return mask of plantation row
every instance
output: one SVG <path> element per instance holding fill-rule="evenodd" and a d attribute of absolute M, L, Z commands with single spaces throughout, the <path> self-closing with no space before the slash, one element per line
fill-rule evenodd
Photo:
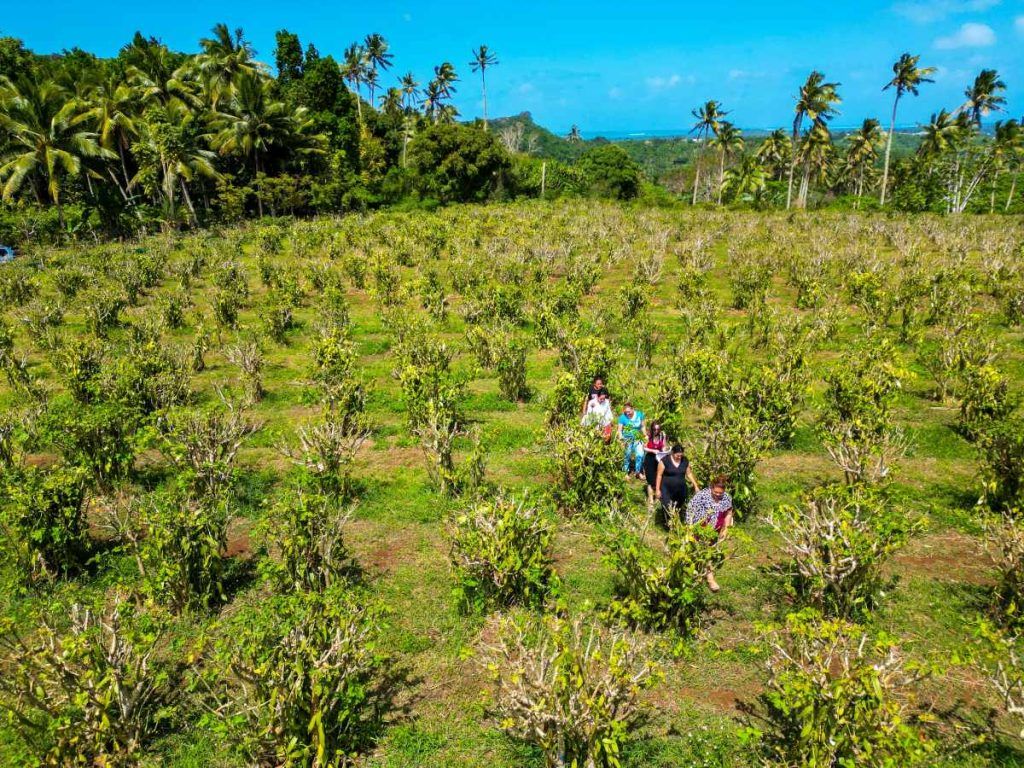
<path fill-rule="evenodd" d="M 1019 226 L 997 219 L 762 216 L 530 204 L 261 224 L 219 232 L 36 253 L 0 272 L 0 366 L 3 569 L 0 704 L 11 716 L 0 730 L 5 755 L 16 765 L 750 765 L 1012 765 L 1019 757 L 1024 672 L 1016 639 L 1024 579 L 1024 418 L 1020 411 L 1024 270 Z M 579 424 L 580 402 L 596 375 L 608 382 L 617 404 L 631 399 L 685 446 L 698 480 L 727 475 L 739 522 L 724 542 L 710 527 L 653 527 L 643 494 L 622 472 L 622 446 Z M 960 563 L 917 557 L 909 549 L 962 544 Z M 968 578 L 984 545 L 993 561 L 979 580 Z M 703 579 L 712 566 L 723 580 L 723 594 L 711 595 Z M 723 704 L 719 687 L 731 680 L 736 695 Z"/>

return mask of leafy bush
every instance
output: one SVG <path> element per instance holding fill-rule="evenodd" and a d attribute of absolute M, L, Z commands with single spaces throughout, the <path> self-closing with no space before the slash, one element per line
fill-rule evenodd
<path fill-rule="evenodd" d="M 245 399 L 248 405 L 253 405 L 259 402 L 265 393 L 263 385 L 262 372 L 264 364 L 263 352 L 258 342 L 252 338 L 241 340 L 235 345 L 225 350 L 228 360 L 239 367 L 242 375 Z"/>
<path fill-rule="evenodd" d="M 603 532 L 601 539 L 605 562 L 616 571 L 616 597 L 609 606 L 608 616 L 633 626 L 656 630 L 673 629 L 684 635 L 691 635 L 706 607 L 708 590 L 704 587 L 704 578 L 724 560 L 722 550 L 716 546 L 718 534 L 713 527 L 701 525 L 692 526 L 676 522 L 670 529 L 666 541 L 652 540 L 646 529 L 641 532 L 616 525 Z"/>
<path fill-rule="evenodd" d="M 542 620 L 503 623 L 499 642 L 487 652 L 488 667 L 494 684 L 489 710 L 502 729 L 512 737 L 536 746 L 543 754 L 547 766 L 592 766 L 596 768 L 618 768 L 622 747 L 647 720 L 648 713 L 639 696 L 657 681 L 658 671 L 650 657 L 650 650 L 633 636 L 616 631 L 604 631 L 583 617 L 572 620 L 549 616 Z"/>
<path fill-rule="evenodd" d="M 703 429 L 703 437 L 698 451 L 692 460 L 697 478 L 705 482 L 721 474 L 729 477 L 729 491 L 738 512 L 751 510 L 756 504 L 755 472 L 758 461 L 763 457 L 770 443 L 769 430 L 744 411 L 726 410 L 721 416 Z"/>
<path fill-rule="evenodd" d="M 498 496 L 472 503 L 467 509 L 453 516 L 448 526 L 451 543 L 449 557 L 456 579 L 456 594 L 461 608 L 480 610 L 517 604 L 541 606 L 557 584 L 550 552 L 555 530 L 537 507 L 524 501 Z"/>
<path fill-rule="evenodd" d="M 1024 420 L 1017 417 L 989 424 L 981 434 L 978 441 L 984 463 L 985 484 L 982 498 L 993 511 L 1007 511 L 1024 508 Z"/>
<path fill-rule="evenodd" d="M 44 577 L 51 578 L 75 573 L 84 565 L 90 550 L 85 506 L 86 490 L 86 474 L 82 469 L 59 467 L 48 469 L 29 467 L 4 474 L 5 500 L 0 511 L 7 553 L 13 556 L 19 571 L 31 581 Z"/>
<path fill-rule="evenodd" d="M 111 507 L 107 524 L 132 554 L 147 593 L 177 614 L 190 609 L 204 609 L 226 597 L 225 585 L 231 573 L 231 564 L 226 555 L 229 515 L 226 503 L 214 501 L 201 503 L 184 496 L 169 494 L 138 499 L 128 499 Z"/>
<path fill-rule="evenodd" d="M 547 403 L 547 425 L 552 426 L 565 425 L 579 418 L 582 396 L 575 376 L 567 372 L 563 372 L 558 375 L 553 389 L 546 399 Z"/>
<path fill-rule="evenodd" d="M 562 366 L 576 377 L 578 385 L 584 390 L 590 386 L 594 378 L 599 376 L 607 381 L 614 365 L 613 354 L 605 341 L 594 336 L 578 335 L 570 335 L 559 339 L 559 356 Z"/>
<path fill-rule="evenodd" d="M 922 527 L 921 520 L 912 518 L 888 499 L 872 492 L 822 489 L 800 506 L 781 506 L 769 518 L 769 523 L 783 540 L 785 553 L 792 559 L 786 568 L 791 578 L 794 591 L 801 600 L 827 615 L 847 618 L 860 617 L 875 606 L 887 583 L 881 569 L 891 555 Z"/>
<path fill-rule="evenodd" d="M 494 362 L 498 380 L 499 390 L 504 398 L 512 402 L 521 402 L 530 398 L 530 391 L 527 381 L 526 361 L 527 343 L 522 339 L 511 334 L 502 334 L 496 338 L 493 347 Z"/>
<path fill-rule="evenodd" d="M 302 765 L 341 768 L 372 745 L 392 704 L 396 683 L 389 658 L 379 647 L 382 614 L 379 609 L 361 604 L 354 596 L 333 589 L 324 593 L 303 591 L 262 599 L 231 617 L 222 625 L 211 663 L 217 677 L 213 685 L 215 722 L 249 765 L 268 768 L 285 765 Z"/>
<path fill-rule="evenodd" d="M 69 622 L 66 628 L 46 619 L 32 636 L 22 634 L 8 624 L 0 632 L 0 647 L 6 656 L 0 682 L 0 707 L 9 713 L 9 724 L 41 766 L 132 766 L 157 735 L 166 730 L 181 692 L 186 665 L 167 646 L 167 624 L 163 620 L 135 614 L 127 604 L 118 604 L 98 614 L 75 604 L 59 622 Z"/>
<path fill-rule="evenodd" d="M 141 417 L 137 410 L 115 402 L 104 402 L 89 404 L 75 402 L 70 396 L 59 396 L 51 399 L 45 412 L 40 419 L 39 434 L 45 443 L 58 447 L 67 463 L 85 469 L 100 486 L 109 487 L 127 475 L 133 464 L 137 447 L 136 434 L 141 422 Z"/>
<path fill-rule="evenodd" d="M 499 188 L 503 176 L 511 166 L 509 156 L 494 135 L 475 127 L 436 124 L 418 133 L 409 144 L 407 150 L 408 163 L 415 175 L 417 189 L 423 197 L 434 198 L 442 203 L 480 201 L 490 196 Z"/>
<path fill-rule="evenodd" d="M 303 469 L 306 481 L 317 494 L 325 496 L 337 502 L 350 499 L 355 494 L 351 476 L 351 468 L 356 453 L 368 437 L 368 432 L 355 420 L 347 420 L 343 415 L 328 411 L 319 422 L 297 428 L 298 445 L 294 447 L 282 443 L 278 449 L 295 464 Z"/>
<path fill-rule="evenodd" d="M 553 499 L 559 510 L 566 514 L 601 517 L 603 513 L 622 499 L 625 493 L 625 482 L 621 467 L 622 455 L 620 445 L 605 442 L 594 428 L 572 424 L 550 432 L 551 447 L 550 451 L 554 479 L 551 491 Z"/>
<path fill-rule="evenodd" d="M 961 429 L 969 439 L 976 440 L 988 422 L 1002 420 L 1010 416 L 1017 406 L 1016 398 L 1011 394 L 1008 381 L 991 365 L 974 366 L 967 365 L 962 374 L 963 385 L 960 391 L 960 401 L 959 424 Z"/>
<path fill-rule="evenodd" d="M 193 492 L 206 499 L 213 499 L 222 495 L 229 489 L 233 479 L 233 463 L 245 439 L 260 429 L 260 424 L 248 420 L 243 413 L 225 401 L 223 407 L 203 412 L 189 411 L 172 412 L 160 423 L 164 454 L 179 468 L 178 481 L 186 483 Z"/>
<path fill-rule="evenodd" d="M 611 144 L 603 144 L 590 148 L 582 154 L 577 162 L 577 168 L 584 174 L 590 195 L 622 200 L 634 199 L 639 193 L 642 176 L 640 168 L 619 145 Z"/>
<path fill-rule="evenodd" d="M 1019 511 L 1003 515 L 1001 521 L 987 524 L 986 547 L 994 565 L 998 580 L 994 593 L 994 605 L 1001 623 L 1015 631 L 1024 626 L 1024 526 L 1018 518 Z"/>
<path fill-rule="evenodd" d="M 283 590 L 326 591 L 335 586 L 357 581 L 361 573 L 360 566 L 345 544 L 344 531 L 349 515 L 341 511 L 333 500 L 317 495 L 299 491 L 286 497 L 275 505 L 263 527 L 263 532 L 270 550 L 278 555 L 265 566 L 269 574 Z"/>
<path fill-rule="evenodd" d="M 915 726 L 914 700 L 911 688 L 920 675 L 905 663 L 898 647 L 886 637 L 872 640 L 861 629 L 843 620 L 822 620 L 810 611 L 789 615 L 785 628 L 771 636 L 766 688 L 748 710 L 752 722 L 748 733 L 754 740 L 765 766 L 821 768 L 837 766 L 910 766 L 924 763 L 934 748 Z"/>

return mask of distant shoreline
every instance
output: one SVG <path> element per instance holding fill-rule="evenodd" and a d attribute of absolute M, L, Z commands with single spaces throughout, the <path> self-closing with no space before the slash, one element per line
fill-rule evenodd
<path fill-rule="evenodd" d="M 679 140 L 686 139 L 697 140 L 690 130 L 678 129 L 662 130 L 635 131 L 625 130 L 593 131 L 580 130 L 581 135 L 584 140 L 605 139 L 611 141 Z M 746 136 L 766 136 L 773 132 L 774 128 L 740 128 Z M 900 134 L 914 135 L 922 133 L 921 125 L 897 126 L 895 131 Z M 831 126 L 833 134 L 840 135 L 858 130 L 860 126 Z"/>

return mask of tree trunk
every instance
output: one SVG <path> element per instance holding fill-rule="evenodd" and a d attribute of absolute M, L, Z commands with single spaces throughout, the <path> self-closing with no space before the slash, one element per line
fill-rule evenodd
<path fill-rule="evenodd" d="M 717 201 L 719 207 L 722 203 L 722 196 L 724 180 L 725 153 L 723 149 L 720 159 L 720 168 Z"/>
<path fill-rule="evenodd" d="M 254 152 L 254 163 L 255 175 L 254 179 L 257 184 L 257 195 L 258 215 L 261 220 L 264 215 L 262 199 L 262 189 L 260 189 L 258 177 L 260 172 L 258 154 Z"/>
<path fill-rule="evenodd" d="M 485 74 L 485 69 L 481 66 L 482 93 L 483 107 L 483 118 L 484 130 L 487 131 L 488 129 L 487 100 Z"/>
<path fill-rule="evenodd" d="M 894 102 L 892 112 L 889 132 L 887 140 L 884 162 L 883 177 L 880 195 L 880 205 L 884 206 L 886 198 L 891 149 L 893 141 L 898 103 L 900 95 L 898 89 Z"/>
<path fill-rule="evenodd" d="M 1004 208 L 1004 212 L 1008 212 L 1010 208 L 1011 204 L 1015 191 L 1017 180 L 1018 172 L 1014 172 L 1012 177 L 1010 190 L 1009 190 Z"/>
<path fill-rule="evenodd" d="M 791 205 L 794 176 L 796 162 L 795 158 L 791 161 L 788 173 L 788 182 L 786 206 L 786 210 L 790 210 Z M 794 148 L 794 154 L 795 152 L 795 146 Z"/>
<path fill-rule="evenodd" d="M 692 202 L 691 204 L 695 206 L 697 202 L 698 188 L 700 176 L 701 165 L 700 160 L 701 156 L 698 154 L 695 164 L 695 174 L 692 198 Z M 698 150 L 699 154 L 702 150 Z"/>
<path fill-rule="evenodd" d="M 178 177 L 179 185 L 190 214 L 190 224 L 195 225 L 197 221 L 196 213 L 185 183 L 184 178 Z"/>

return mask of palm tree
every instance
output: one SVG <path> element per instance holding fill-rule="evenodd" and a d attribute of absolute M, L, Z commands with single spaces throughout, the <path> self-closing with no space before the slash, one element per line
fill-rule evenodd
<path fill-rule="evenodd" d="M 414 103 L 419 93 L 419 84 L 416 80 L 413 72 L 408 72 L 399 79 L 399 85 L 403 98 L 403 107 L 407 109 Z"/>
<path fill-rule="evenodd" d="M 993 172 L 990 195 L 990 213 L 994 213 L 995 207 L 995 194 L 998 178 L 1003 169 L 1013 167 L 1020 155 L 1021 149 L 1021 127 L 1017 120 L 1012 119 L 1007 121 L 997 121 L 994 128 L 994 137 L 991 148 Z M 1006 208 L 1015 189 L 1016 174 L 1014 174 Z"/>
<path fill-rule="evenodd" d="M 370 68 L 367 79 L 367 83 L 370 87 L 370 94 L 369 99 L 370 103 L 374 104 L 374 93 L 378 80 L 378 70 L 387 71 L 391 66 L 393 55 L 388 52 L 389 46 L 385 38 L 380 33 L 373 33 L 366 36 L 363 46 L 366 61 Z"/>
<path fill-rule="evenodd" d="M 1000 79 L 996 70 L 990 69 L 983 69 L 978 75 L 970 88 L 966 89 L 964 93 L 967 100 L 960 109 L 968 114 L 975 125 L 980 129 L 983 117 L 994 111 L 1002 111 L 1006 102 L 1006 98 L 1000 95 L 1006 88 L 1005 83 Z"/>
<path fill-rule="evenodd" d="M 701 156 L 706 148 L 709 134 L 718 130 L 719 122 L 728 112 L 722 110 L 720 103 L 714 100 L 710 100 L 698 108 L 693 109 L 691 113 L 697 120 L 690 133 L 696 133 L 698 140 L 703 142 L 695 164 L 695 173 L 692 200 L 692 204 L 696 205 L 698 192 L 701 167 Z"/>
<path fill-rule="evenodd" d="M 848 148 L 846 156 L 846 169 L 856 177 L 857 208 L 859 208 L 864 186 L 865 175 L 873 169 L 877 160 L 877 151 L 882 141 L 882 136 L 879 121 L 873 118 L 863 120 L 861 128 L 847 136 Z"/>
<path fill-rule="evenodd" d="M 902 96 L 906 93 L 917 96 L 921 84 L 934 82 L 929 76 L 937 70 L 933 67 L 918 67 L 920 56 L 914 56 L 905 52 L 893 65 L 894 77 L 883 87 L 883 91 L 891 88 L 895 88 L 895 94 L 886 146 L 883 169 L 883 176 L 880 194 L 880 204 L 885 205 L 890 161 L 890 157 L 896 121 L 898 104 Z"/>
<path fill-rule="evenodd" d="M 128 202 L 131 189 L 130 175 L 128 170 L 127 153 L 133 140 L 139 134 L 136 124 L 140 99 L 139 93 L 126 81 L 109 76 L 92 87 L 85 99 L 80 100 L 81 111 L 74 119 L 76 123 L 90 121 L 98 135 L 99 144 L 107 150 L 116 150 L 119 156 L 123 178 L 119 180 L 111 167 L 109 173 L 110 177 Z"/>
<path fill-rule="evenodd" d="M 766 187 L 766 173 L 756 155 L 749 154 L 743 156 L 741 160 L 725 172 L 724 179 L 724 187 L 729 190 L 734 199 L 753 201 L 759 197 Z"/>
<path fill-rule="evenodd" d="M 387 114 L 401 113 L 403 110 L 403 96 L 401 90 L 397 87 L 392 87 L 387 89 L 380 99 L 380 107 L 381 111 Z"/>
<path fill-rule="evenodd" d="M 792 141 L 784 129 L 776 129 L 762 141 L 755 153 L 758 160 L 770 170 L 772 176 L 777 180 L 781 180 L 786 169 L 791 161 L 792 147 Z"/>
<path fill-rule="evenodd" d="M 727 161 L 733 153 L 742 151 L 744 143 L 740 130 L 728 121 L 721 121 L 714 133 L 714 137 L 709 145 L 714 147 L 719 153 L 719 178 L 717 203 L 721 205 L 722 195 L 725 179 L 725 166 Z"/>
<path fill-rule="evenodd" d="M 451 122 L 458 113 L 453 107 L 444 103 L 455 92 L 454 83 L 459 80 L 452 64 L 445 62 L 434 68 L 435 76 L 428 84 L 424 94 L 423 103 L 425 115 L 436 123 L 441 122 Z"/>
<path fill-rule="evenodd" d="M 285 103 L 273 99 L 273 81 L 258 74 L 240 74 L 231 91 L 226 110 L 215 114 L 213 124 L 215 132 L 210 138 L 210 146 L 223 155 L 237 155 L 251 161 L 254 180 L 264 169 L 262 159 L 272 148 L 280 147 L 303 153 L 320 151 L 320 137 L 310 135 L 309 129 L 313 126 L 305 108 L 290 109 Z M 257 195 L 259 215 L 263 216 L 262 203 Z"/>
<path fill-rule="evenodd" d="M 2 198 L 8 202 L 27 182 L 37 202 L 49 201 L 56 205 L 59 222 L 63 225 L 62 192 L 67 182 L 86 172 L 97 179 L 100 175 L 86 168 L 83 161 L 89 158 L 111 159 L 117 156 L 100 145 L 97 133 L 80 129 L 75 120 L 78 103 L 68 98 L 67 92 L 51 80 L 23 79 L 16 85 L 7 78 L 0 76 L 0 133 L 6 134 L 9 143 L 0 159 L 0 179 L 3 183 Z"/>
<path fill-rule="evenodd" d="M 357 114 L 360 124 L 362 124 L 361 97 L 361 84 L 364 80 L 367 72 L 367 60 L 365 50 L 357 44 L 353 44 L 345 49 L 343 63 L 341 69 L 342 77 L 353 86 L 356 94 L 357 108 Z"/>
<path fill-rule="evenodd" d="M 574 144 L 582 142 L 582 136 L 578 125 L 573 124 L 569 132 L 566 137 L 567 141 Z"/>
<path fill-rule="evenodd" d="M 938 113 L 933 113 L 928 124 L 922 127 L 922 139 L 918 147 L 917 153 L 923 160 L 934 160 L 954 148 L 960 129 L 960 125 L 953 114 L 947 110 L 943 109 Z"/>
<path fill-rule="evenodd" d="M 202 118 L 181 101 L 176 100 L 164 105 L 148 108 L 139 126 L 139 138 L 135 146 L 140 159 L 138 171 L 131 182 L 163 198 L 167 208 L 168 222 L 176 220 L 176 198 L 179 190 L 188 208 L 190 221 L 194 223 L 197 217 L 187 185 L 199 176 L 215 180 L 220 177 L 214 166 L 215 153 L 205 148 L 202 142 Z"/>
<path fill-rule="evenodd" d="M 996 141 L 1001 141 L 1004 146 L 1007 159 L 1007 165 L 1013 174 L 1011 178 L 1011 184 L 1004 207 L 1004 211 L 1009 211 L 1016 188 L 1022 158 L 1024 154 L 1024 130 L 1020 121 L 1014 119 L 1002 124 L 1002 135 L 1000 135 L 1000 127 L 997 123 L 996 134 Z"/>
<path fill-rule="evenodd" d="M 477 49 L 473 51 L 473 59 L 470 63 L 471 68 L 474 73 L 479 71 L 481 75 L 483 110 L 483 116 L 484 130 L 488 130 L 487 99 L 485 74 L 488 67 L 494 66 L 499 63 L 495 54 L 485 45 L 480 45 Z"/>
<path fill-rule="evenodd" d="M 243 30 L 237 27 L 232 34 L 224 23 L 218 23 L 212 28 L 213 37 L 200 39 L 201 52 L 192 62 L 195 70 L 205 84 L 211 108 L 216 110 L 218 102 L 230 88 L 235 78 L 242 72 L 252 73 L 257 70 L 257 65 L 253 60 L 253 50 L 251 44 L 245 40 Z"/>
<path fill-rule="evenodd" d="M 814 126 L 825 125 L 837 112 L 835 105 L 842 102 L 837 91 L 839 83 L 825 82 L 823 73 L 813 70 L 799 91 L 796 101 L 792 135 L 794 147 L 799 143 L 804 118 L 810 118 Z M 790 165 L 787 195 L 787 210 L 790 209 L 795 165 L 801 153 L 798 149 L 794 154 Z"/>
<path fill-rule="evenodd" d="M 829 129 L 826 122 L 815 122 L 804 137 L 798 149 L 798 159 L 804 168 L 798 195 L 798 207 L 802 208 L 806 207 L 810 183 L 814 177 L 821 178 L 828 170 L 834 147 Z"/>

